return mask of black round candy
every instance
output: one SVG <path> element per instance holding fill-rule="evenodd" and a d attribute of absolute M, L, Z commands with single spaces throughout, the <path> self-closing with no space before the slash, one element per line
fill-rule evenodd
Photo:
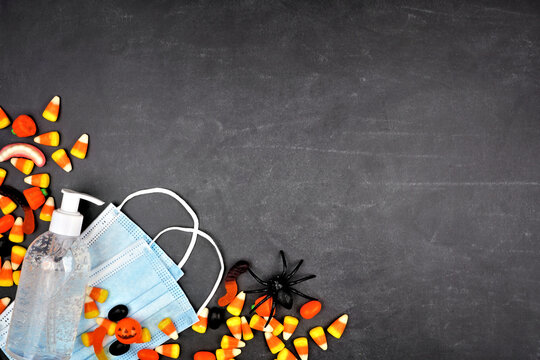
<path fill-rule="evenodd" d="M 109 348 L 109 351 L 111 355 L 115 356 L 119 356 L 124 354 L 129 351 L 130 347 L 130 345 L 121 343 L 118 341 L 114 341 Z"/>
<path fill-rule="evenodd" d="M 8 240 L 7 236 L 3 237 L 5 238 L 0 239 L 0 256 L 3 257 L 9 257 L 11 254 L 11 249 L 13 244 L 9 241 Z"/>
<path fill-rule="evenodd" d="M 212 329 L 218 329 L 224 321 L 225 317 L 225 310 L 222 308 L 218 307 L 214 307 L 209 310 L 208 321 L 208 326 Z"/>
<path fill-rule="evenodd" d="M 109 320 L 114 321 L 112 322 L 117 322 L 125 318 L 128 314 L 128 310 L 127 306 L 123 305 L 118 305 L 114 307 L 109 311 L 108 316 Z"/>

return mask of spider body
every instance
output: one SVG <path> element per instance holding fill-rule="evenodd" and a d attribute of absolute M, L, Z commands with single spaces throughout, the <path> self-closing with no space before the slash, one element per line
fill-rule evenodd
<path fill-rule="evenodd" d="M 263 280 L 260 278 L 249 268 L 248 271 L 258 283 L 264 286 L 264 288 L 245 291 L 246 294 L 253 293 L 262 293 L 266 294 L 262 300 L 255 304 L 255 305 L 249 314 L 255 313 L 256 309 L 268 300 L 272 298 L 272 308 L 267 323 L 274 317 L 276 310 L 276 303 L 287 309 L 291 309 L 293 305 L 293 295 L 297 295 L 310 300 L 316 300 L 316 299 L 301 292 L 293 287 L 298 284 L 316 277 L 316 275 L 310 275 L 297 279 L 293 279 L 293 276 L 297 273 L 304 260 L 300 260 L 296 266 L 289 272 L 287 272 L 288 268 L 284 252 L 281 249 L 280 254 L 283 265 L 283 269 L 281 273 L 273 276 L 268 280 Z"/>

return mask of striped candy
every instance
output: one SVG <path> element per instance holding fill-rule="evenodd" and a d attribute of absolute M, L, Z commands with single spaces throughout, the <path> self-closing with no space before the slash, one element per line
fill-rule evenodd
<path fill-rule="evenodd" d="M 174 324 L 170 318 L 165 318 L 158 324 L 158 328 L 170 338 L 174 340 L 178 340 L 178 333 L 176 328 Z"/>
<path fill-rule="evenodd" d="M 0 129 L 2 129 L 8 127 L 11 123 L 11 122 L 6 114 L 2 108 L 0 106 Z"/>
<path fill-rule="evenodd" d="M 54 96 L 46 107 L 42 115 L 44 118 L 52 122 L 58 121 L 57 120 L 59 112 L 60 103 L 60 99 L 58 96 Z"/>
<path fill-rule="evenodd" d="M 45 173 L 41 173 L 43 174 L 37 174 L 28 176 L 24 178 L 24 182 L 30 185 L 42 188 L 46 188 L 49 186 L 50 182 L 50 178 L 49 174 Z"/>
<path fill-rule="evenodd" d="M 180 353 L 180 348 L 179 344 L 165 344 L 160 346 L 159 346 L 154 350 L 158 353 L 162 355 L 166 356 L 170 358 L 174 358 L 175 359 L 179 357 Z"/>
<path fill-rule="evenodd" d="M 192 324 L 192 329 L 197 332 L 202 334 L 206 332 L 207 328 L 208 320 L 209 309 L 208 308 L 204 308 L 198 316 L 199 321 L 193 325 Z"/>
<path fill-rule="evenodd" d="M 11 252 L 11 258 L 12 268 L 13 270 L 17 270 L 21 264 L 27 251 L 24 247 L 16 245 L 12 247 Z"/>
<path fill-rule="evenodd" d="M 57 165 L 61 167 L 64 171 L 69 172 L 72 170 L 72 165 L 70 160 L 65 150 L 64 149 L 60 149 L 56 151 L 51 155 L 51 156 Z"/>
<path fill-rule="evenodd" d="M 226 323 L 231 333 L 235 338 L 240 340 L 242 335 L 241 323 L 241 319 L 238 317 L 232 317 L 228 319 L 227 319 Z"/>
<path fill-rule="evenodd" d="M 322 327 L 318 326 L 310 330 L 309 333 L 314 342 L 323 350 L 327 350 L 327 342 L 324 330 Z"/>
<path fill-rule="evenodd" d="M 9 240 L 15 243 L 19 243 L 23 242 L 24 238 L 23 227 L 23 220 L 21 217 L 17 217 L 13 225 L 9 234 Z"/>
<path fill-rule="evenodd" d="M 295 330 L 299 322 L 300 321 L 296 318 L 292 316 L 285 316 L 283 323 L 284 328 L 283 331 L 283 340 L 287 340 L 291 337 Z"/>
<path fill-rule="evenodd" d="M 308 358 L 308 339 L 305 337 L 300 337 L 295 339 L 294 339 L 293 343 L 298 354 L 301 360 L 307 360 Z"/>
<path fill-rule="evenodd" d="M 73 146 L 70 152 L 72 155 L 80 159 L 84 159 L 86 156 L 87 151 L 88 147 L 89 138 L 87 134 L 82 134 Z"/>
<path fill-rule="evenodd" d="M 241 317 L 242 337 L 244 341 L 247 341 L 253 339 L 254 335 L 245 316 L 243 316 Z"/>
<path fill-rule="evenodd" d="M 341 316 L 330 325 L 327 330 L 329 334 L 333 336 L 338 339 L 341 338 L 342 335 L 346 327 L 348 320 L 348 316 L 349 315 L 345 314 Z"/>
<path fill-rule="evenodd" d="M 9 260 L 6 260 L 3 265 L 1 270 L 0 271 L 0 287 L 9 287 L 13 286 L 14 282 L 13 281 L 13 273 L 11 263 Z"/>
<path fill-rule="evenodd" d="M 42 145 L 51 146 L 58 146 L 60 141 L 60 136 L 58 132 L 56 131 L 51 131 L 53 132 L 48 132 L 35 137 L 33 142 L 35 142 Z"/>
<path fill-rule="evenodd" d="M 246 296 L 244 292 L 242 291 L 241 291 L 226 308 L 228 312 L 234 316 L 238 316 L 241 314 L 244 304 Z"/>
<path fill-rule="evenodd" d="M 221 343 L 221 348 L 226 349 L 241 348 L 245 346 L 245 343 L 237 338 L 226 335 L 225 334 L 222 338 Z"/>
<path fill-rule="evenodd" d="M 17 169 L 22 172 L 26 175 L 29 175 L 33 169 L 34 165 L 34 162 L 28 159 L 22 158 L 11 158 L 10 161 L 13 166 Z"/>
<path fill-rule="evenodd" d="M 265 332 L 264 334 L 268 347 L 272 354 L 276 354 L 282 350 L 284 347 L 285 349 L 285 344 L 276 336 L 269 332 Z"/>

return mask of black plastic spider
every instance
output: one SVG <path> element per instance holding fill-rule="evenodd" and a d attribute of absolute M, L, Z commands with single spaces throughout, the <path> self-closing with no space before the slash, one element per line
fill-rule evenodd
<path fill-rule="evenodd" d="M 293 305 L 293 294 L 303 297 L 310 300 L 317 300 L 293 288 L 293 286 L 316 277 L 316 275 L 310 275 L 294 280 L 291 279 L 299 269 L 304 260 L 300 260 L 290 273 L 287 274 L 287 260 L 286 262 L 284 251 L 280 249 L 280 255 L 282 259 L 283 265 L 282 273 L 272 276 L 269 280 L 265 281 L 259 278 L 252 270 L 248 268 L 249 272 L 257 282 L 265 286 L 265 288 L 245 291 L 246 294 L 255 293 L 266 293 L 267 295 L 251 309 L 250 314 L 254 313 L 258 307 L 265 303 L 268 299 L 272 298 L 272 306 L 270 316 L 267 321 L 267 325 L 276 313 L 276 302 L 287 309 L 291 309 Z"/>

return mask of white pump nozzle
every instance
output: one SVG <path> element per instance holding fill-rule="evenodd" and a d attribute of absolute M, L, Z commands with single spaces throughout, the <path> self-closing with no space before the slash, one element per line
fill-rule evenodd
<path fill-rule="evenodd" d="M 81 199 L 89 201 L 97 205 L 103 205 L 104 202 L 90 195 L 67 189 L 62 189 L 63 197 L 60 209 L 56 209 L 53 213 L 49 230 L 54 233 L 69 236 L 79 236 L 82 228 L 83 216 L 78 211 L 79 203 Z"/>

